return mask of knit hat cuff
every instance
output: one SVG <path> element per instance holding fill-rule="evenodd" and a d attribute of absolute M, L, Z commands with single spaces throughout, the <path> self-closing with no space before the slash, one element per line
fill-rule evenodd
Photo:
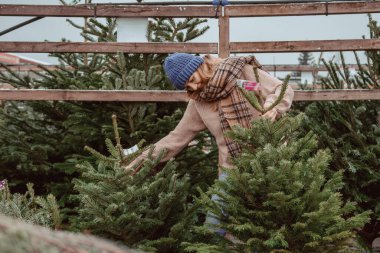
<path fill-rule="evenodd" d="M 177 89 L 182 90 L 185 88 L 185 84 L 194 73 L 204 61 L 201 57 L 196 56 L 187 64 L 177 76 L 177 77 L 173 82 L 174 85 Z"/>

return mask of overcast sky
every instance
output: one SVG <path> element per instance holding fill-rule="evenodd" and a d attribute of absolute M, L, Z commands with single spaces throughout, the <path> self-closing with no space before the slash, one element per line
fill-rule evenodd
<path fill-rule="evenodd" d="M 364 14 L 357 14 L 355 15 L 308 16 L 290 17 L 271 17 L 249 18 L 232 18 L 230 22 L 230 41 L 238 42 L 305 40 L 323 40 L 346 39 L 361 39 L 363 35 L 369 39 L 368 16 Z M 0 37 L 0 41 L 59 41 L 64 38 L 74 41 L 83 41 L 77 29 L 72 28 L 65 20 L 67 18 L 50 18 L 42 19 Z M 298 64 L 297 58 L 300 53 L 267 53 L 263 54 L 255 54 L 263 64 Z M 209 19 L 208 23 L 211 27 L 209 31 L 204 35 L 193 42 L 217 42 L 218 38 L 218 28 L 216 19 Z M 4 30 L 26 20 L 32 17 L 8 17 L 0 16 L 0 31 Z M 59 4 L 59 0 L 0 0 L 0 4 Z M 20 54 L 49 63 L 57 63 L 54 59 L 49 57 L 45 54 Z M 136 2 L 132 0 L 93 0 L 93 3 L 115 3 Z M 347 63 L 356 63 L 352 52 L 345 53 Z M 324 53 L 324 58 L 329 59 L 332 57 L 333 53 Z M 380 14 L 373 14 L 374 19 L 380 21 Z M 72 18 L 79 23 L 83 22 L 83 18 Z M 318 58 L 320 53 L 314 53 L 314 57 Z"/>

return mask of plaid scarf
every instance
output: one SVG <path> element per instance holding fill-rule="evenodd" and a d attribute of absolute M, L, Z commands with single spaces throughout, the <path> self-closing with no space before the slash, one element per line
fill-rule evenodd
<path fill-rule="evenodd" d="M 252 119 L 252 113 L 250 112 L 247 104 L 248 102 L 236 85 L 236 80 L 241 77 L 243 68 L 246 64 L 250 64 L 261 69 L 262 66 L 253 55 L 247 57 L 231 57 L 224 60 L 219 64 L 214 74 L 204 89 L 200 93 L 197 100 L 209 102 L 217 101 L 218 111 L 222 130 L 229 152 L 232 157 L 236 157 L 241 151 L 240 145 L 226 136 L 226 132 L 230 130 L 233 126 L 238 124 L 246 128 L 250 128 L 250 123 Z"/>

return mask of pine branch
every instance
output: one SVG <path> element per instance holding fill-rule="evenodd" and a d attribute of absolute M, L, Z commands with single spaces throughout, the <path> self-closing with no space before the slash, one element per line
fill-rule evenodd
<path fill-rule="evenodd" d="M 274 102 L 267 108 L 263 111 L 263 113 L 267 112 L 271 110 L 280 103 L 283 99 L 287 89 L 289 80 L 290 79 L 290 75 L 287 75 L 283 83 L 281 88 L 280 93 Z"/>
<path fill-rule="evenodd" d="M 116 144 L 116 148 L 118 149 L 119 153 L 120 160 L 122 160 L 124 155 L 122 145 L 121 147 L 121 143 L 118 128 L 117 121 L 117 117 L 114 113 L 112 116 L 112 122 L 115 136 Z"/>
<path fill-rule="evenodd" d="M 264 111 L 264 109 L 258 99 L 255 93 L 247 91 L 243 88 L 240 88 L 239 86 L 240 91 L 241 91 L 248 101 L 257 111 L 262 112 Z"/>
<path fill-rule="evenodd" d="M 254 92 L 250 92 L 243 89 L 244 88 L 239 88 L 248 101 L 255 109 L 263 114 L 271 110 L 281 102 L 286 92 L 288 86 L 289 78 L 290 80 L 290 75 L 287 75 L 287 76 L 282 84 L 280 93 L 279 95 L 273 103 L 267 108 L 263 108 L 261 104 L 261 103 L 257 97 Z M 256 80 L 259 80 L 257 75 Z"/>
<path fill-rule="evenodd" d="M 88 146 L 85 146 L 84 149 L 88 152 L 90 153 L 99 160 L 100 160 L 106 163 L 112 163 L 116 160 L 115 159 L 107 157 L 103 155 L 94 149 Z"/>

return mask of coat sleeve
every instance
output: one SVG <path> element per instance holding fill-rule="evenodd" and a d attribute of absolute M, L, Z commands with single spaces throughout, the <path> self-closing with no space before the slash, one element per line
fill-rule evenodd
<path fill-rule="evenodd" d="M 168 160 L 176 155 L 187 146 L 192 139 L 196 136 L 196 134 L 205 129 L 207 129 L 197 110 L 195 106 L 195 100 L 190 100 L 184 114 L 182 118 L 174 130 L 172 131 L 166 136 L 153 145 L 155 146 L 152 156 L 156 157 L 162 149 L 166 149 L 166 154 L 160 162 L 164 162 Z M 140 163 L 143 159 L 147 157 L 149 150 L 147 150 L 138 157 L 131 164 L 126 167 L 126 169 L 130 168 L 137 163 Z"/>
<path fill-rule="evenodd" d="M 258 72 L 261 86 L 261 94 L 264 100 L 263 108 L 267 108 L 273 103 L 274 103 L 280 94 L 282 85 L 282 81 L 272 76 L 268 73 L 258 68 Z M 294 96 L 294 92 L 290 85 L 288 85 L 283 98 L 277 106 L 273 107 L 281 114 L 282 114 L 290 109 Z"/>

